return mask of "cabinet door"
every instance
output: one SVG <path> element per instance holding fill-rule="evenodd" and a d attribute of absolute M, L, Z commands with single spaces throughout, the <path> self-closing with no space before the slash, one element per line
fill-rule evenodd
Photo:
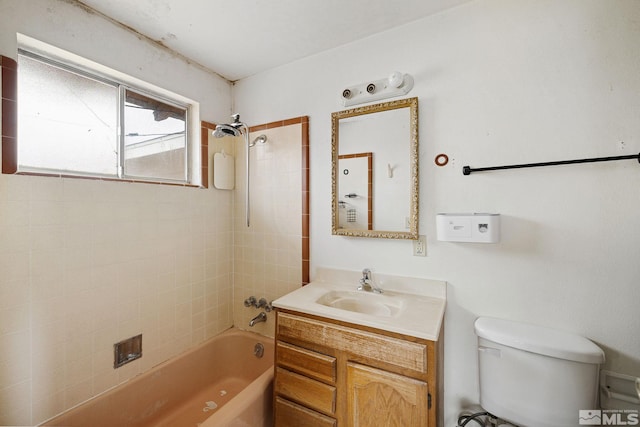
<path fill-rule="evenodd" d="M 373 426 L 396 427 L 428 427 L 428 390 L 427 383 L 407 377 L 351 362 L 347 366 L 347 396 L 348 414 L 347 427 L 369 427 Z"/>

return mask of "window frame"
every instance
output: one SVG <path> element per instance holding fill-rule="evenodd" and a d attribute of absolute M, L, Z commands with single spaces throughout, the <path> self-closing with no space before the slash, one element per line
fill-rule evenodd
<path fill-rule="evenodd" d="M 13 173 L 31 175 L 72 177 L 130 182 L 142 182 L 184 186 L 207 187 L 203 176 L 206 160 L 200 157 L 202 147 L 199 114 L 199 103 L 166 89 L 162 88 L 63 50 L 18 33 L 18 54 L 40 61 L 46 64 L 114 87 L 118 96 L 116 141 L 118 149 L 118 157 L 115 175 L 20 166 L 17 160 L 17 147 L 20 143 L 19 136 L 15 140 L 16 146 L 14 156 L 15 167 Z M 125 151 L 126 123 L 123 125 L 126 95 L 127 90 L 185 111 L 184 179 L 180 179 L 127 175 L 125 165 Z M 4 167 L 5 160 L 3 155 L 3 173 L 7 173 Z M 18 119 L 16 110 L 16 129 Z"/>
<path fill-rule="evenodd" d="M 119 178 L 124 179 L 145 180 L 149 179 L 153 181 L 164 182 L 169 182 L 190 183 L 189 179 L 192 167 L 191 160 L 193 148 L 190 150 L 190 139 L 192 135 L 189 125 L 191 118 L 190 110 L 188 105 L 179 104 L 172 100 L 167 99 L 132 86 L 124 84 L 120 84 L 118 92 L 119 104 L 119 109 L 118 127 L 119 131 L 118 140 L 119 145 L 118 168 L 118 174 Z M 175 180 L 164 178 L 152 178 L 126 174 L 125 164 L 126 160 L 125 154 L 126 148 L 125 144 L 126 132 L 126 121 L 124 118 L 125 114 L 127 91 L 135 93 L 176 108 L 184 109 L 185 115 L 185 141 L 184 172 L 183 180 Z M 124 128 L 121 126 L 124 122 Z"/>

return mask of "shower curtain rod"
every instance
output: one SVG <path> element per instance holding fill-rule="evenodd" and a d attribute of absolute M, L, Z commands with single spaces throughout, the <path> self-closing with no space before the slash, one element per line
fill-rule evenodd
<path fill-rule="evenodd" d="M 601 162 L 623 160 L 637 159 L 640 164 L 640 153 L 635 155 L 630 155 L 606 157 L 592 158 L 558 161 L 535 163 L 499 166 L 478 168 L 472 168 L 469 166 L 463 166 L 463 175 L 470 175 L 471 173 L 498 170 L 526 168 L 545 166 L 550 166 L 572 164 Z"/>

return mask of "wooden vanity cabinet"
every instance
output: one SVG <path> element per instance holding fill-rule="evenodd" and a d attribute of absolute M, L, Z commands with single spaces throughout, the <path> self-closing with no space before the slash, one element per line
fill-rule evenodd
<path fill-rule="evenodd" d="M 442 339 L 436 342 L 277 308 L 276 325 L 275 389 L 275 427 L 442 427 Z"/>

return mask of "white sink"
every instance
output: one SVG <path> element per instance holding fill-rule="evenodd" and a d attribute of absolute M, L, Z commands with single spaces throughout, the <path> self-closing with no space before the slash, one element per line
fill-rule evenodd
<path fill-rule="evenodd" d="M 404 307 L 402 299 L 399 299 L 396 294 L 389 294 L 385 293 L 381 294 L 371 293 L 364 291 L 334 291 L 325 292 L 316 302 L 322 305 L 348 311 L 378 316 L 390 317 L 398 315 Z"/>
<path fill-rule="evenodd" d="M 374 283 L 383 290 L 382 294 L 356 290 L 363 271 L 353 271 L 318 268 L 316 278 L 311 283 L 275 300 L 272 305 L 280 309 L 295 311 L 350 323 L 437 341 L 441 329 L 446 303 L 446 282 L 427 279 L 395 276 L 373 273 Z"/>

